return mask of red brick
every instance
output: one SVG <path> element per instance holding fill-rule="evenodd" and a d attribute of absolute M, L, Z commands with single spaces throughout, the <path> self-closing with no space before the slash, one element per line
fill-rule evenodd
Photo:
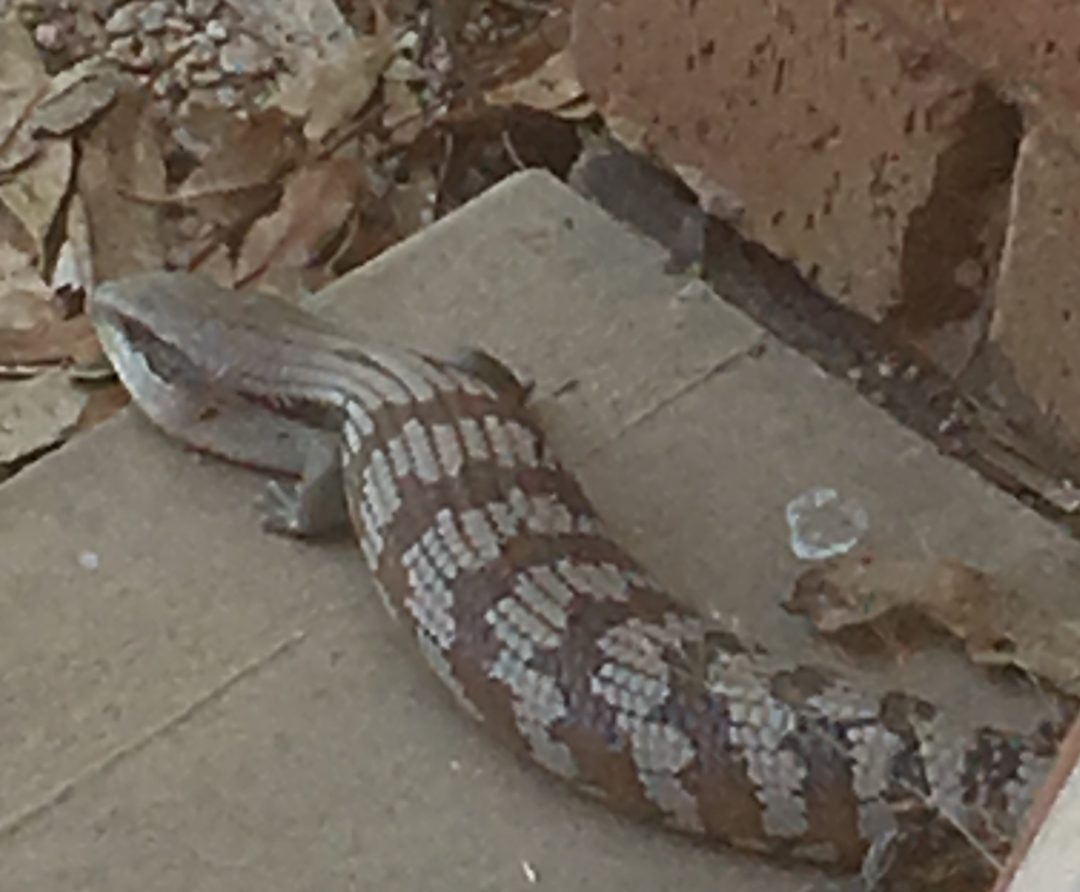
<path fill-rule="evenodd" d="M 1003 208 L 1019 127 L 1019 115 L 982 86 L 972 69 L 912 38 L 912 29 L 865 3 L 763 3 L 759 0 L 695 3 L 664 16 L 650 0 L 577 0 L 573 44 L 582 82 L 612 123 L 639 133 L 642 145 L 684 176 L 714 213 L 731 218 L 743 233 L 796 264 L 827 293 L 876 320 L 890 319 L 916 331 L 969 315 L 977 308 L 996 267 Z"/>
<path fill-rule="evenodd" d="M 1065 432 L 1073 442 L 1080 442 L 1080 252 L 1078 246 L 1080 227 L 1080 133 L 1062 133 L 1049 123 L 1036 127 L 1022 142 L 1013 195 L 1013 209 L 998 283 L 990 339 L 995 358 L 1005 360 L 1007 370 L 1022 393 L 1036 405 L 1045 418 Z"/>
<path fill-rule="evenodd" d="M 978 68 L 990 82 L 1024 102 L 1039 106 L 1045 112 L 1080 111 L 1080 8 L 1074 0 L 871 0 L 881 8 L 918 31 L 925 41 L 931 41 L 959 55 Z"/>

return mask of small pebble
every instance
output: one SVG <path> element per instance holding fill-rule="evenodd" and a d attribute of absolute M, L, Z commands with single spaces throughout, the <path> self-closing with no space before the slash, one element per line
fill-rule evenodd
<path fill-rule="evenodd" d="M 228 37 L 228 32 L 223 22 L 217 18 L 208 22 L 205 29 L 205 33 L 213 40 L 217 42 L 224 42 Z"/>
<path fill-rule="evenodd" d="M 34 31 L 34 38 L 37 45 L 47 50 L 56 50 L 62 43 L 62 37 L 60 28 L 57 24 L 50 22 L 38 24 Z"/>
<path fill-rule="evenodd" d="M 221 48 L 219 62 L 223 70 L 228 74 L 239 75 L 249 74 L 260 70 L 264 70 L 266 66 L 264 55 L 259 46 L 252 38 L 245 34 L 240 34 Z"/>
<path fill-rule="evenodd" d="M 191 84 L 201 87 L 208 87 L 213 86 L 221 82 L 224 76 L 223 72 L 216 68 L 206 68 L 192 71 L 189 75 L 189 80 Z"/>
<path fill-rule="evenodd" d="M 202 33 L 194 36 L 191 47 L 184 58 L 188 64 L 194 67 L 205 67 L 216 63 L 218 56 L 218 49 L 210 37 Z"/>
<path fill-rule="evenodd" d="M 395 46 L 401 52 L 406 53 L 410 53 L 417 49 L 420 43 L 420 36 L 418 32 L 414 30 L 409 30 L 402 34 L 397 40 Z"/>
<path fill-rule="evenodd" d="M 220 4 L 221 0 L 187 0 L 186 6 L 187 14 L 191 17 L 200 20 L 209 18 L 216 11 Z"/>
<path fill-rule="evenodd" d="M 106 22 L 105 29 L 108 34 L 118 36 L 134 32 L 138 28 L 141 3 L 129 3 L 116 9 Z"/>
<path fill-rule="evenodd" d="M 229 85 L 219 88 L 216 92 L 216 96 L 220 104 L 227 107 L 234 107 L 239 101 L 239 95 L 236 89 Z"/>
<path fill-rule="evenodd" d="M 156 34 L 166 30 L 167 8 L 163 2 L 152 2 L 144 7 L 140 12 L 138 17 L 142 28 L 147 34 Z"/>

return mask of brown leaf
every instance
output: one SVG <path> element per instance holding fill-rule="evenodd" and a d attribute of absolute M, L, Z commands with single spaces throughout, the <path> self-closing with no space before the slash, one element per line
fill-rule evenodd
<path fill-rule="evenodd" d="M 588 100 L 577 77 L 572 55 L 568 49 L 552 55 L 537 69 L 521 79 L 489 90 L 485 95 L 489 104 L 500 106 L 521 105 L 573 119 L 583 119 L 596 111 Z"/>
<path fill-rule="evenodd" d="M 385 21 L 375 34 L 357 37 L 349 44 L 336 50 L 331 57 L 282 81 L 281 91 L 270 101 L 272 105 L 297 118 L 306 119 L 304 134 L 310 140 L 318 142 L 356 114 L 368 101 L 378 86 L 382 73 L 393 57 L 395 50 L 392 32 Z"/>
<path fill-rule="evenodd" d="M 10 17 L 0 21 L 0 171 L 9 171 L 23 164 L 36 154 L 36 145 L 25 125 L 35 103 L 46 92 L 50 81 L 29 33 L 16 19 Z"/>
<path fill-rule="evenodd" d="M 176 191 L 174 197 L 186 204 L 204 197 L 218 197 L 274 182 L 288 163 L 298 158 L 300 146 L 293 133 L 293 125 L 281 111 L 274 109 L 244 119 L 225 109 L 199 107 L 184 122 L 185 148 L 197 157 L 199 164 Z"/>
<path fill-rule="evenodd" d="M 76 424 L 87 400 L 86 393 L 72 385 L 66 372 L 54 368 L 30 380 L 0 382 L 0 465 L 13 463 L 33 455 L 63 440 Z"/>
<path fill-rule="evenodd" d="M 48 308 L 52 293 L 35 268 L 33 256 L 10 243 L 0 242 L 0 328 L 28 328 L 48 317 Z"/>
<path fill-rule="evenodd" d="M 94 361 L 100 353 L 98 342 L 88 317 L 82 315 L 69 319 L 54 318 L 46 322 L 39 323 L 28 329 L 0 329 L 0 369 L 12 369 L 22 372 L 34 367 L 72 362 L 83 363 Z"/>
<path fill-rule="evenodd" d="M 339 229 L 353 211 L 357 192 L 364 179 L 362 163 L 354 159 L 333 158 L 297 171 L 288 179 L 280 206 L 274 213 L 261 219 L 253 226 L 243 244 L 237 264 L 237 284 L 247 284 L 264 273 L 271 266 L 283 266 L 298 269 L 306 267 L 325 244 L 325 240 Z"/>
<path fill-rule="evenodd" d="M 199 107 L 193 110 L 179 130 L 184 147 L 201 162 L 173 193 L 172 199 L 181 203 L 192 216 L 184 222 L 179 242 L 173 241 L 173 255 L 180 246 L 191 257 L 200 257 L 213 248 L 213 243 L 230 235 L 235 228 L 245 229 L 254 218 L 266 212 L 280 196 L 282 175 L 299 162 L 303 152 L 302 140 L 294 124 L 280 110 L 274 109 L 243 118 L 228 110 Z"/>
<path fill-rule="evenodd" d="M 113 416 L 119 410 L 130 402 L 130 396 L 124 387 L 118 383 L 111 386 L 103 387 L 95 387 L 87 391 L 87 401 L 78 419 L 77 424 L 73 433 L 81 433 L 89 430 Z"/>
<path fill-rule="evenodd" d="M 84 203 L 94 252 L 94 274 L 102 281 L 140 270 L 160 268 L 165 255 L 160 230 L 158 206 L 135 200 L 132 196 L 165 194 L 165 168 L 156 130 L 150 117 L 147 97 L 134 93 L 123 93 L 81 144 L 82 157 L 78 172 L 78 191 Z"/>
<path fill-rule="evenodd" d="M 0 244 L 0 372 L 11 374 L 32 374 L 35 369 L 44 365 L 93 359 L 99 353 L 99 347 L 88 320 L 82 315 L 66 319 L 59 303 L 53 299 L 53 293 L 33 266 L 29 257 L 4 244 Z"/>
<path fill-rule="evenodd" d="M 951 557 L 925 561 L 882 560 L 851 554 L 812 568 L 801 575 L 785 608 L 806 615 L 820 631 L 831 633 L 859 627 L 890 628 L 890 638 L 898 621 L 913 614 L 963 641 L 969 657 L 976 663 L 995 666 L 1010 665 L 1046 679 L 1073 696 L 1080 694 L 1080 626 L 1050 615 L 1021 594 L 1010 590 L 991 576 Z"/>
<path fill-rule="evenodd" d="M 60 72 L 53 80 L 48 92 L 35 108 L 30 119 L 30 129 L 35 132 L 41 131 L 56 136 L 66 135 L 85 124 L 112 103 L 122 82 L 122 76 L 115 69 L 103 67 L 95 58 Z"/>
<path fill-rule="evenodd" d="M 73 149 L 67 140 L 47 140 L 39 144 L 39 151 L 30 163 L 20 169 L 0 185 L 0 200 L 21 222 L 33 240 L 39 260 L 44 257 L 46 237 L 70 184 L 73 160 Z"/>
<path fill-rule="evenodd" d="M 10 135 L 8 139 L 0 145 L 0 175 L 8 175 L 13 173 L 30 162 L 39 152 L 39 143 L 30 134 L 28 128 L 22 127 Z"/>

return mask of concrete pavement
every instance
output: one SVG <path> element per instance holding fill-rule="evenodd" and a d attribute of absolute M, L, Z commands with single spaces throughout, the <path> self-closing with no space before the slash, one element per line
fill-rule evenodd
<path fill-rule="evenodd" d="M 781 869 L 618 819 L 494 746 L 455 706 L 378 604 L 351 543 L 314 547 L 261 534 L 251 503 L 262 483 L 257 477 L 178 450 L 129 411 L 0 486 L 4 582 L 0 589 L 0 890 L 140 892 L 350 890 L 745 890 L 792 892 L 843 887 L 811 871 Z M 886 557 L 950 554 L 1023 583 L 1023 590 L 1074 617 L 1080 546 L 861 399 L 847 383 L 828 379 L 809 361 L 789 351 L 698 282 L 663 273 L 664 255 L 543 173 L 521 174 L 334 286 L 318 298 L 326 312 L 354 326 L 442 351 L 461 343 L 483 345 L 538 381 L 538 398 L 555 442 L 618 533 L 662 580 L 708 611 L 736 615 L 739 630 L 793 654 L 836 661 L 837 655 L 778 607 L 802 568 L 789 549 L 783 507 L 797 494 L 825 484 L 861 502 L 869 518 L 868 544 Z M 1018 717 L 1033 707 L 1026 698 L 993 685 L 955 654 L 938 651 L 859 667 L 868 684 L 909 683 L 967 718 Z"/>

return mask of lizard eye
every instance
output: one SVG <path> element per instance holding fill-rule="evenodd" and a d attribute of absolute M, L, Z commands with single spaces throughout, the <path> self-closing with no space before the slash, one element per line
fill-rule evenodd
<path fill-rule="evenodd" d="M 121 317 L 118 321 L 118 326 L 133 348 L 141 354 L 148 368 L 158 377 L 175 384 L 185 382 L 196 384 L 205 379 L 205 374 L 187 356 L 182 350 L 155 334 L 145 325 L 129 317 Z"/>

